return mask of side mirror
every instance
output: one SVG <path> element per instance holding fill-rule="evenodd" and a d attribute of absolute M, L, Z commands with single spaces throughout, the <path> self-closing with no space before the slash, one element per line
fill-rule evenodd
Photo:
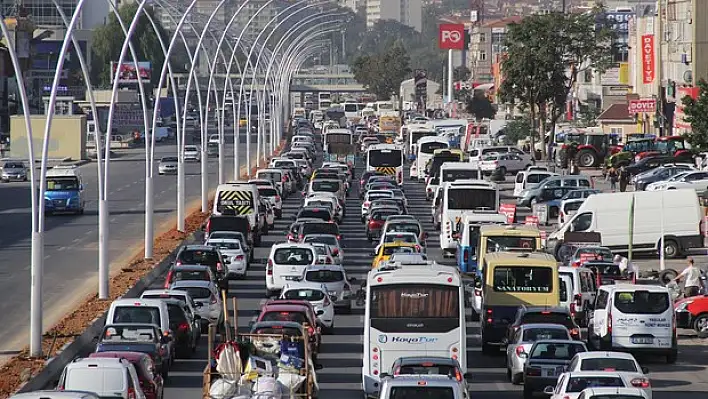
<path fill-rule="evenodd" d="M 84 190 L 84 185 L 82 184 L 80 185 L 79 186 L 79 190 L 82 190 L 80 191 Z"/>
<path fill-rule="evenodd" d="M 546 386 L 543 391 L 545 393 L 543 394 L 549 395 L 549 396 L 554 394 L 555 388 L 552 386 Z"/>
<path fill-rule="evenodd" d="M 643 367 L 641 368 L 643 373 L 646 374 L 650 373 L 649 372 L 649 369 L 647 367 Z"/>
<path fill-rule="evenodd" d="M 325 313 L 324 310 L 321 309 L 317 311 L 316 314 L 318 316 L 320 316 L 324 314 Z"/>

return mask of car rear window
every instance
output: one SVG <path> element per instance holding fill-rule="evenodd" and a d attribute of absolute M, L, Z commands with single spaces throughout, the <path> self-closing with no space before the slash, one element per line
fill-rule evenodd
<path fill-rule="evenodd" d="M 452 388 L 448 387 L 418 386 L 396 386 L 391 388 L 389 396 L 390 399 L 454 399 L 455 395 Z"/>
<path fill-rule="evenodd" d="M 577 393 L 581 392 L 585 389 L 590 388 L 615 387 L 626 387 L 621 377 L 617 376 L 597 376 L 595 377 L 571 377 L 568 382 L 566 390 L 566 393 Z"/>
<path fill-rule="evenodd" d="M 533 328 L 524 330 L 522 341 L 527 342 L 533 342 L 543 340 L 559 339 L 560 340 L 566 339 L 570 339 L 568 332 L 566 330 L 558 328 L 542 328 Z"/>
<path fill-rule="evenodd" d="M 168 315 L 171 328 L 175 327 L 181 323 L 187 321 L 186 316 L 184 312 L 180 306 L 176 304 L 168 304 Z"/>
<path fill-rule="evenodd" d="M 64 390 L 94 392 L 99 394 L 104 393 L 114 394 L 117 392 L 122 392 L 125 388 L 125 384 L 127 380 L 126 370 L 122 367 L 84 367 L 79 368 L 69 368 L 66 374 L 64 386 Z"/>
<path fill-rule="evenodd" d="M 173 273 L 171 278 L 172 282 L 188 280 L 189 281 L 193 280 L 200 281 L 210 281 L 210 277 L 207 271 L 192 271 L 178 270 Z"/>
<path fill-rule="evenodd" d="M 266 179 L 272 181 L 277 182 L 281 181 L 282 177 L 282 173 L 278 172 L 261 172 L 257 174 L 257 178 L 260 179 Z"/>
<path fill-rule="evenodd" d="M 555 312 L 542 311 L 538 312 L 529 312 L 522 315 L 521 320 L 521 324 L 545 323 L 548 324 L 557 324 L 562 325 L 568 327 L 572 326 L 573 322 L 569 314 Z"/>
<path fill-rule="evenodd" d="M 323 209 L 303 209 L 298 213 L 297 218 L 308 218 L 321 219 L 327 221 L 331 220 L 331 214 Z"/>
<path fill-rule="evenodd" d="M 175 289 L 184 291 L 188 292 L 191 297 L 195 299 L 205 299 L 211 297 L 211 292 L 209 289 L 202 287 L 176 287 Z"/>
<path fill-rule="evenodd" d="M 307 318 L 304 313 L 300 312 L 286 311 L 270 311 L 265 313 L 264 313 L 259 321 L 266 322 L 276 321 L 285 322 L 295 322 L 301 324 L 308 322 Z"/>
<path fill-rule="evenodd" d="M 339 235 L 339 231 L 338 226 L 334 223 L 304 223 L 302 227 L 302 235 L 305 236 L 309 234 L 329 234 L 337 236 Z"/>
<path fill-rule="evenodd" d="M 389 216 L 396 215 L 400 214 L 400 211 L 394 210 L 383 210 L 379 211 L 375 211 L 371 213 L 371 219 L 378 221 L 385 221 Z"/>
<path fill-rule="evenodd" d="M 313 263 L 314 259 L 314 254 L 312 250 L 308 248 L 294 247 L 278 248 L 274 253 L 274 263 L 278 265 L 309 265 Z"/>
<path fill-rule="evenodd" d="M 577 342 L 538 342 L 534 347 L 530 355 L 530 359 L 537 359 L 544 360 L 542 359 L 557 360 L 570 360 L 578 353 L 586 352 L 586 350 L 582 343 Z"/>
<path fill-rule="evenodd" d="M 342 272 L 337 270 L 314 270 L 306 272 L 305 280 L 308 281 L 320 283 L 329 283 L 338 282 L 344 280 L 344 276 Z"/>
<path fill-rule="evenodd" d="M 400 366 L 397 374 L 404 375 L 438 375 L 455 376 L 455 367 L 450 365 L 440 364 L 435 364 L 432 362 L 423 362 L 419 364 L 411 364 Z"/>
<path fill-rule="evenodd" d="M 328 181 L 330 180 L 324 181 L 316 180 L 312 182 L 312 191 L 338 192 L 340 186 L 340 182 L 336 181 Z"/>
<path fill-rule="evenodd" d="M 614 306 L 621 312 L 627 314 L 659 314 L 663 313 L 669 308 L 670 304 L 668 293 L 654 292 L 640 290 L 636 291 L 615 292 L 614 299 Z M 667 319 L 665 322 L 669 322 Z"/>
<path fill-rule="evenodd" d="M 414 243 L 418 243 L 417 242 L 416 236 L 415 236 L 408 234 L 387 234 L 384 239 L 385 244 L 386 243 L 399 242 Z"/>
<path fill-rule="evenodd" d="M 393 224 L 393 223 L 389 225 L 388 231 L 397 232 L 411 232 L 416 234 L 420 234 L 420 228 L 417 224 L 409 223 L 397 223 Z"/>
<path fill-rule="evenodd" d="M 105 342 L 149 342 L 151 343 L 155 341 L 157 337 L 153 328 L 146 328 L 146 326 L 125 326 L 117 325 L 115 326 L 108 326 L 104 331 L 101 340 Z"/>
<path fill-rule="evenodd" d="M 148 306 L 119 306 L 115 308 L 112 323 L 139 323 L 154 324 L 160 326 L 160 313 L 159 308 Z"/>
<path fill-rule="evenodd" d="M 600 357 L 596 358 L 591 358 L 582 360 L 580 366 L 580 371 L 606 371 L 629 372 L 638 372 L 635 362 L 631 359 Z"/>
<path fill-rule="evenodd" d="M 285 299 L 294 300 L 303 300 L 313 302 L 322 301 L 326 295 L 320 290 L 306 289 L 302 289 L 294 289 L 286 291 L 283 295 Z"/>
<path fill-rule="evenodd" d="M 258 189 L 259 195 L 266 197 L 274 197 L 278 195 L 278 193 L 276 189 L 270 188 L 260 188 Z"/>
<path fill-rule="evenodd" d="M 315 236 L 309 236 L 305 237 L 304 242 L 307 243 L 320 243 L 332 246 L 337 246 L 338 242 L 336 237 L 331 235 L 317 235 Z"/>
<path fill-rule="evenodd" d="M 190 249 L 180 252 L 179 260 L 184 264 L 194 264 L 215 265 L 221 261 L 218 258 L 217 252 L 213 251 L 205 250 L 188 250 Z"/>
<path fill-rule="evenodd" d="M 388 246 L 390 247 L 385 247 L 383 250 L 383 255 L 388 256 L 389 256 L 395 253 L 411 254 L 416 252 L 413 247 L 405 246 Z"/>

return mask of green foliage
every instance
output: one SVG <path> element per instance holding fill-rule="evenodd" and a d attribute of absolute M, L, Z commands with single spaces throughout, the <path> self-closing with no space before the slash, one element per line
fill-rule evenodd
<path fill-rule="evenodd" d="M 506 127 L 504 129 L 504 141 L 506 145 L 516 145 L 519 141 L 524 140 L 530 136 L 532 129 L 531 124 L 529 120 L 525 118 L 522 119 L 514 120 L 507 123 Z"/>
<path fill-rule="evenodd" d="M 497 111 L 489 99 L 485 96 L 483 92 L 479 91 L 475 91 L 474 95 L 467 101 L 466 108 L 467 112 L 475 116 L 476 120 L 487 119 L 494 119 Z"/>
<path fill-rule="evenodd" d="M 117 62 L 125 36 L 115 15 L 111 12 L 108 17 L 108 21 L 105 25 L 94 30 L 92 41 L 92 82 L 98 86 L 105 87 L 110 86 L 111 62 Z M 153 68 L 158 73 L 153 73 L 153 84 L 159 77 L 159 71 L 164 61 L 164 56 L 157 37 L 147 17 L 143 14 L 139 19 L 132 40 L 139 61 L 150 61 Z M 130 25 L 138 9 L 138 3 L 131 3 L 120 7 L 119 14 L 126 28 Z M 145 9 L 159 28 L 161 37 L 168 37 L 160 25 L 159 19 L 155 18 L 152 8 L 146 7 Z M 124 61 L 129 62 L 133 59 L 128 52 Z"/>
<path fill-rule="evenodd" d="M 705 80 L 701 79 L 697 84 L 700 91 L 696 101 L 687 95 L 682 99 L 684 116 L 685 121 L 691 124 L 692 130 L 687 136 L 687 140 L 692 146 L 700 151 L 704 151 L 708 149 L 708 84 Z"/>
<path fill-rule="evenodd" d="M 355 79 L 363 85 L 368 92 L 376 95 L 378 100 L 388 100 L 394 94 L 398 92 L 401 83 L 406 79 L 410 77 L 412 71 L 410 67 L 410 57 L 400 41 L 392 42 L 389 41 L 385 50 L 369 55 L 362 55 L 356 58 L 351 66 Z"/>
<path fill-rule="evenodd" d="M 575 84 L 579 74 L 589 69 L 603 73 L 612 63 L 612 56 L 614 33 L 602 19 L 602 8 L 596 8 L 591 13 L 574 14 L 553 13 L 528 16 L 518 24 L 510 25 L 506 36 L 507 56 L 502 62 L 502 69 L 504 80 L 500 88 L 500 95 L 503 101 L 510 103 L 520 102 L 530 109 L 532 114 L 547 111 L 553 125 L 563 115 L 568 95 Z"/>
<path fill-rule="evenodd" d="M 453 69 L 453 80 L 455 81 L 459 81 L 466 82 L 470 79 L 471 75 L 471 71 L 465 66 L 459 66 Z"/>

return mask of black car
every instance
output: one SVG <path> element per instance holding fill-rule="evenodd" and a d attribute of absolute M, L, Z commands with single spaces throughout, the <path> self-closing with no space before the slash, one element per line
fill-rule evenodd
<path fill-rule="evenodd" d="M 307 206 L 302 208 L 301 208 L 297 215 L 296 219 L 310 218 L 315 219 L 319 219 L 326 222 L 334 221 L 334 218 L 330 210 L 324 207 L 312 206 Z"/>
<path fill-rule="evenodd" d="M 514 334 L 521 325 L 529 324 L 542 323 L 557 324 L 565 326 L 568 330 L 572 338 L 576 340 L 580 340 L 580 329 L 574 320 L 569 309 L 562 307 L 541 307 L 521 306 L 518 310 L 516 316 L 515 321 L 508 326 L 507 335 L 507 342 L 510 342 Z"/>
<path fill-rule="evenodd" d="M 175 265 L 202 265 L 209 266 L 213 273 L 217 277 L 220 289 L 228 289 L 228 280 L 225 278 L 227 269 L 225 265 L 228 260 L 220 252 L 218 248 L 210 246 L 198 245 L 186 245 L 180 248 L 175 260 Z"/>
<path fill-rule="evenodd" d="M 596 277 L 596 286 L 617 284 L 625 282 L 631 284 L 633 277 L 630 273 L 623 273 L 618 265 L 611 261 L 607 260 L 592 260 L 583 264 L 583 267 L 587 268 L 593 271 L 593 272 Z"/>
<path fill-rule="evenodd" d="M 196 315 L 188 315 L 190 312 L 187 307 L 182 301 L 175 299 L 162 300 L 167 304 L 170 328 L 173 333 L 174 344 L 177 355 L 181 357 L 188 357 L 196 351 L 201 330 L 200 320 L 200 316 Z"/>
<path fill-rule="evenodd" d="M 105 325 L 102 333 L 99 337 L 95 352 L 136 352 L 148 354 L 154 360 L 157 372 L 166 378 L 168 374 L 169 355 L 168 342 L 168 338 L 164 336 L 158 327 L 152 324 L 126 323 L 118 323 Z"/>
<path fill-rule="evenodd" d="M 368 183 L 369 178 L 372 176 L 381 176 L 385 175 L 381 172 L 375 171 L 367 171 L 362 174 L 362 175 L 359 182 L 360 186 L 360 197 L 363 198 L 363 190 L 364 186 Z"/>
<path fill-rule="evenodd" d="M 559 376 L 564 373 L 572 358 L 578 353 L 588 352 L 586 345 L 582 342 L 565 340 L 541 340 L 535 342 L 529 352 L 528 357 L 524 366 L 523 377 L 524 387 L 523 398 L 528 399 L 532 398 L 535 392 L 543 392 L 546 386 L 555 386 Z"/>
<path fill-rule="evenodd" d="M 627 172 L 631 175 L 634 176 L 649 170 L 653 169 L 662 165 L 675 162 L 675 158 L 671 156 L 663 155 L 659 155 L 655 156 L 650 156 L 642 159 L 626 167 Z"/>

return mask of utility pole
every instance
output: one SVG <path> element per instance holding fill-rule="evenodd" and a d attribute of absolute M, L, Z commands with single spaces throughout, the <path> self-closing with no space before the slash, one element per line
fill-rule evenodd
<path fill-rule="evenodd" d="M 665 128 L 666 119 L 664 115 L 664 109 L 663 105 L 665 100 L 665 96 L 663 92 L 662 82 L 663 74 L 663 60 L 662 53 L 664 37 L 664 31 L 663 27 L 664 21 L 663 15 L 665 8 L 664 0 L 659 0 L 657 3 L 657 11 L 653 30 L 655 31 L 654 48 L 656 64 L 655 69 L 656 73 L 654 79 L 654 83 L 656 95 L 656 117 L 658 124 L 658 136 L 666 135 Z"/>

